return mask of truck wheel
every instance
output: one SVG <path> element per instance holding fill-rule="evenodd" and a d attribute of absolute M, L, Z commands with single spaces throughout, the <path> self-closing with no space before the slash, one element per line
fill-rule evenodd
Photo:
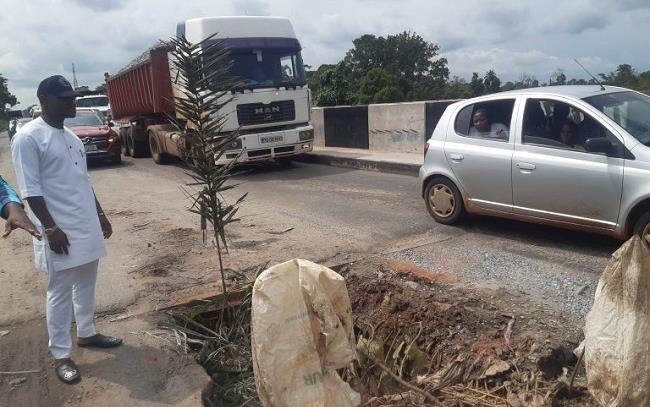
<path fill-rule="evenodd" d="M 127 138 L 121 137 L 120 141 L 121 143 L 121 154 L 125 156 L 131 156 L 131 152 L 128 146 Z"/>
<path fill-rule="evenodd" d="M 457 187 L 448 179 L 441 177 L 437 177 L 428 182 L 425 194 L 425 201 L 428 212 L 438 223 L 447 224 L 452 224 L 458 222 L 463 216 L 465 211 L 462 197 Z"/>
<path fill-rule="evenodd" d="M 639 218 L 639 219 L 636 223 L 633 231 L 637 234 L 648 243 L 650 244 L 650 211 L 649 211 Z"/>
<path fill-rule="evenodd" d="M 131 153 L 132 157 L 137 158 L 142 158 L 147 156 L 148 151 L 147 147 L 147 143 L 135 140 L 132 134 L 128 134 L 128 146 Z"/>
<path fill-rule="evenodd" d="M 167 155 L 161 152 L 161 150 L 157 139 L 151 132 L 148 137 L 149 142 L 149 146 L 153 160 L 157 164 L 166 164 L 168 161 Z"/>
<path fill-rule="evenodd" d="M 126 129 L 122 128 L 124 129 L 120 129 L 119 138 L 120 138 L 121 148 L 121 154 L 125 156 L 131 156 L 131 152 L 128 146 L 128 138 Z"/>

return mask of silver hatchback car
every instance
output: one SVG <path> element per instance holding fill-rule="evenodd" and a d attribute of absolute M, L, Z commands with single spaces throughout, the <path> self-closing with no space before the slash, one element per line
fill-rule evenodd
<path fill-rule="evenodd" d="M 460 101 L 447 107 L 425 147 L 425 161 L 420 171 L 422 194 L 429 212 L 436 221 L 446 224 L 456 223 L 465 213 L 485 214 L 607 234 L 623 239 L 636 232 L 650 242 L 650 96 L 623 88 L 594 86 L 557 86 L 511 91 Z"/>

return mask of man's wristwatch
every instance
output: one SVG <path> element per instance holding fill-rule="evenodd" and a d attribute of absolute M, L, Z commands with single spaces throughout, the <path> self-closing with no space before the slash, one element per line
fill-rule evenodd
<path fill-rule="evenodd" d="M 45 228 L 44 231 L 44 233 L 48 236 L 50 236 L 54 234 L 54 233 L 60 228 L 56 225 L 53 226 L 49 228 Z"/>

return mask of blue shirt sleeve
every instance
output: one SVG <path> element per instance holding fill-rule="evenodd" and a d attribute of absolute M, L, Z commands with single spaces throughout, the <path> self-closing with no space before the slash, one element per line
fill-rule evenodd
<path fill-rule="evenodd" d="M 22 202 L 18 195 L 10 185 L 0 176 L 0 214 L 5 219 L 4 212 L 4 207 L 9 203 L 14 203 L 18 204 L 22 206 Z"/>

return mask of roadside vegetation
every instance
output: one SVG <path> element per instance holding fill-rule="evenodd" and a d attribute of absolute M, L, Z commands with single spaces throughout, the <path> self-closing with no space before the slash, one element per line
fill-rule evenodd
<path fill-rule="evenodd" d="M 406 32 L 384 37 L 367 34 L 355 39 L 352 47 L 338 64 L 331 65 L 325 64 L 312 71 L 308 71 L 309 86 L 313 93 L 313 100 L 319 106 L 399 102 L 427 100 L 466 98 L 510 90 L 552 85 L 584 85 L 597 83 L 594 79 L 569 79 L 561 68 L 548 73 L 548 80 L 537 78 L 523 72 L 518 80 L 503 82 L 493 69 L 484 73 L 474 72 L 470 80 L 450 75 L 447 59 L 439 56 L 440 45 L 424 40 L 418 33 Z M 596 74 L 602 84 L 626 87 L 644 92 L 650 92 L 650 71 L 638 72 L 629 64 L 620 64 L 614 72 Z"/>

